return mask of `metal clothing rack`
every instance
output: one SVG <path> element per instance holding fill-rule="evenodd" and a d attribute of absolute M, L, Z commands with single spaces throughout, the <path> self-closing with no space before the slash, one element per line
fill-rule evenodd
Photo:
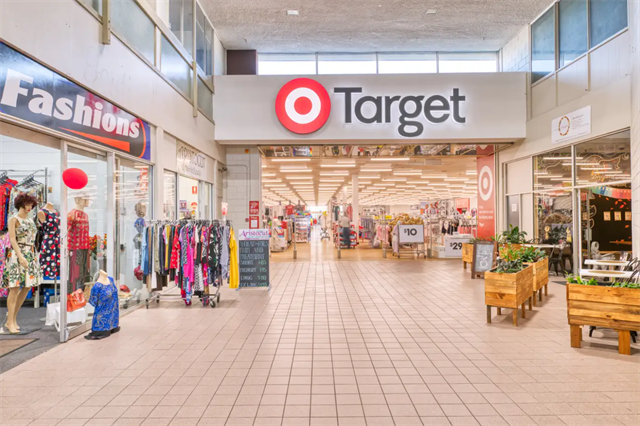
<path fill-rule="evenodd" d="M 189 219 L 181 219 L 177 220 L 152 220 L 148 221 L 148 226 L 153 225 L 168 225 L 175 226 L 181 224 L 207 225 L 228 224 L 232 227 L 232 220 L 227 220 Z M 155 301 L 158 305 L 160 302 L 160 298 L 167 299 L 175 299 L 184 300 L 181 294 L 176 294 L 166 293 L 169 291 L 179 287 L 177 285 L 164 291 L 152 291 L 149 296 L 145 301 L 146 308 L 148 309 L 150 302 Z M 213 308 L 220 303 L 220 289 L 222 285 L 221 281 L 216 288 L 216 292 L 213 294 L 208 294 L 200 296 L 199 297 L 204 306 L 210 305 Z"/>

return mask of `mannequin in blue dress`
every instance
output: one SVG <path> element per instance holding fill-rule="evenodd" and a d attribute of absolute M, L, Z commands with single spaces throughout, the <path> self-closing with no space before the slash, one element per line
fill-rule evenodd
<path fill-rule="evenodd" d="M 89 302 L 95 309 L 92 322 L 92 330 L 85 338 L 89 340 L 96 340 L 105 338 L 120 330 L 119 323 L 119 309 L 118 290 L 112 277 L 108 277 L 107 272 L 100 270 L 97 282 L 92 286 Z"/>

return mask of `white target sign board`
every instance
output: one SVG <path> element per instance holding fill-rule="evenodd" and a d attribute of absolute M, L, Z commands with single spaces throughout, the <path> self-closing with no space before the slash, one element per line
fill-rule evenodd
<path fill-rule="evenodd" d="M 424 243 L 424 225 L 399 225 L 399 244 L 420 243 Z"/>

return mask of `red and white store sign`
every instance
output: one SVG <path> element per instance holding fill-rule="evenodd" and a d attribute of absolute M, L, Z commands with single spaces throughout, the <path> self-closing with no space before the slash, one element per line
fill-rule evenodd
<path fill-rule="evenodd" d="M 221 212 L 222 216 L 227 216 L 228 210 L 228 203 L 224 202 L 222 202 L 221 205 Z"/>
<path fill-rule="evenodd" d="M 496 230 L 495 223 L 495 187 L 496 183 L 495 176 L 495 154 L 483 156 L 477 158 L 478 182 L 478 238 L 489 238 L 495 235 Z M 490 152 L 493 152 L 493 147 L 490 147 Z M 480 147 L 477 152 L 481 154 Z"/>
<path fill-rule="evenodd" d="M 251 216 L 255 215 L 259 215 L 259 201 L 250 201 L 249 204 L 249 215 Z"/>
<path fill-rule="evenodd" d="M 309 134 L 314 132 L 321 128 L 329 118 L 331 111 L 331 101 L 328 92 L 321 84 L 314 80 L 307 78 L 297 78 L 285 84 L 280 90 L 276 98 L 275 107 L 277 116 L 281 124 L 290 131 L 297 134 Z"/>
<path fill-rule="evenodd" d="M 258 229 L 260 228 L 259 223 L 259 216 L 250 216 L 249 219 L 249 228 L 252 229 Z"/>

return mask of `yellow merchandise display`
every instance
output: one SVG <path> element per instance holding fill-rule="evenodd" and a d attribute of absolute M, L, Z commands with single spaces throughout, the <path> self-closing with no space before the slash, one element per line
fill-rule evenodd
<path fill-rule="evenodd" d="M 229 244 L 230 254 L 229 277 L 229 288 L 236 289 L 239 287 L 239 273 L 238 254 L 237 245 L 233 229 L 231 229 L 230 234 Z"/>

